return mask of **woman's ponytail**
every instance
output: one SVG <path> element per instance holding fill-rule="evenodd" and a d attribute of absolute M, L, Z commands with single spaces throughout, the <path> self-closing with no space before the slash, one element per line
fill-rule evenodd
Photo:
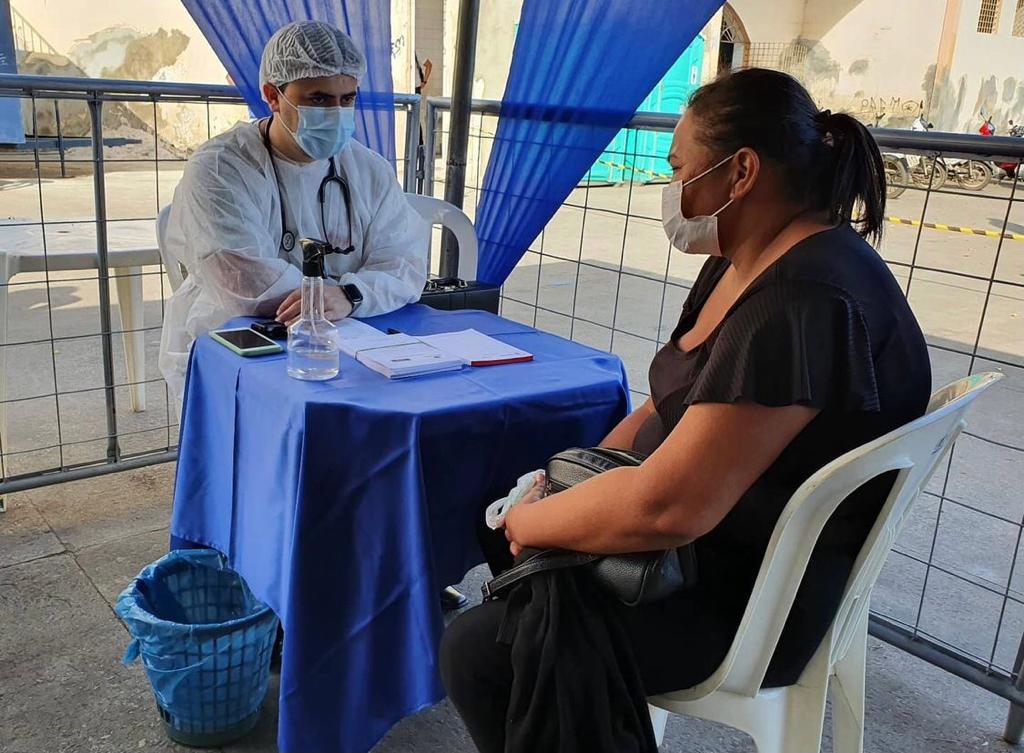
<path fill-rule="evenodd" d="M 886 192 L 884 163 L 877 145 L 868 129 L 856 119 L 845 113 L 834 113 L 824 110 L 817 117 L 825 151 L 831 154 L 831 169 L 825 171 L 822 189 L 827 192 L 829 221 L 834 223 L 851 222 L 861 236 L 877 239 L 881 236 L 885 218 Z M 859 204 L 860 212 L 854 213 Z"/>

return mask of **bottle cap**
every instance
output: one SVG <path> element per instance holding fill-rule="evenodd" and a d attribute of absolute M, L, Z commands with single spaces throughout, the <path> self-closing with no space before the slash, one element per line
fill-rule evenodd
<path fill-rule="evenodd" d="M 303 276 L 309 277 L 326 278 L 324 262 L 325 255 L 333 251 L 327 243 L 315 239 L 304 238 L 299 240 L 303 255 L 302 272 Z"/>

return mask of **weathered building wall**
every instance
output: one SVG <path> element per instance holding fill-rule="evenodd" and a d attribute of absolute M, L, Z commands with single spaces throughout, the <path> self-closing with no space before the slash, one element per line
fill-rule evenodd
<path fill-rule="evenodd" d="M 821 107 L 852 112 L 865 122 L 896 128 L 908 127 L 921 110 L 938 129 L 959 132 L 976 132 L 984 117 L 992 115 L 998 131 L 1005 133 L 1008 120 L 1024 121 L 1024 37 L 1012 35 L 1016 1 L 1003 0 L 998 26 L 992 34 L 977 32 L 981 0 L 808 0 L 804 2 L 762 3 L 755 0 L 735 0 L 730 3 L 750 37 L 751 47 L 787 42 L 804 48 L 803 62 L 789 70 L 806 84 Z M 705 80 L 716 73 L 714 58 L 705 65 Z M 712 39 L 721 27 L 720 21 L 707 35 Z"/>

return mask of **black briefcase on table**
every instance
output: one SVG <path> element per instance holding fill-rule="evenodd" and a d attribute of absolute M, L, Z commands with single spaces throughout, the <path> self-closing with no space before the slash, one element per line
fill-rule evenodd
<path fill-rule="evenodd" d="M 440 310 L 478 309 L 498 315 L 499 309 L 500 286 L 476 281 L 465 281 L 458 278 L 440 278 L 427 281 L 419 302 Z"/>

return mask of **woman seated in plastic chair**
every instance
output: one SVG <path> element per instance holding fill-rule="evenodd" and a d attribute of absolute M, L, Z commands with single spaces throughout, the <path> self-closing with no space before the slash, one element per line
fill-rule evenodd
<path fill-rule="evenodd" d="M 775 523 L 794 490 L 815 471 L 844 453 L 924 414 L 931 386 L 929 359 L 921 330 L 889 268 L 864 238 L 879 238 L 885 218 L 885 177 L 880 152 L 866 128 L 847 114 L 819 111 L 807 91 L 791 76 L 749 68 L 698 89 L 677 128 L 670 155 L 674 181 L 663 189 L 663 225 L 675 249 L 709 256 L 685 302 L 670 341 L 656 354 L 650 369 L 650 399 L 613 429 L 602 444 L 649 454 L 641 467 L 612 470 L 546 500 L 536 488 L 529 503 L 510 508 L 499 547 L 489 546 L 491 570 L 507 569 L 521 548 L 564 549 L 598 554 L 655 551 L 695 542 L 699 584 L 660 602 L 641 607 L 611 607 L 627 636 L 645 693 L 651 695 L 695 686 L 713 673 L 726 655 L 748 599 Z M 857 554 L 886 498 L 894 476 L 881 476 L 847 499 L 827 526 L 813 556 L 764 682 L 766 687 L 793 684 L 827 632 Z M 442 678 L 477 747 L 485 753 L 504 750 L 513 664 L 509 646 L 495 640 L 507 603 L 490 601 L 462 615 L 448 629 L 442 647 Z"/>

